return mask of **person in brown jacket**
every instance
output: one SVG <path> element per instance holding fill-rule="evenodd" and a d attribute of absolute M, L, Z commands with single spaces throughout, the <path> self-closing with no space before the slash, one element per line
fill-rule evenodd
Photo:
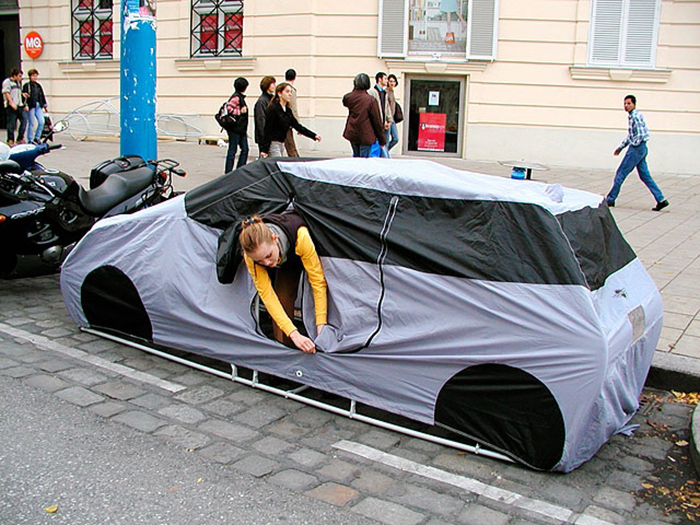
<path fill-rule="evenodd" d="M 376 101 L 367 91 L 370 87 L 370 81 L 368 75 L 364 73 L 356 75 L 353 82 L 354 86 L 353 91 L 344 95 L 342 100 L 349 113 L 347 119 L 343 137 L 350 142 L 354 157 L 370 157 L 371 146 L 378 140 L 380 146 L 386 145 L 386 137 L 381 112 Z"/>

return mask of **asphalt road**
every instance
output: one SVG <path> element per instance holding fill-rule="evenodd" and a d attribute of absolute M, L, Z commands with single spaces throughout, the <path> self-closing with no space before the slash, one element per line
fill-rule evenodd
<path fill-rule="evenodd" d="M 348 524 L 369 523 L 373 521 L 226 468 L 180 448 L 168 445 L 156 438 L 99 417 L 15 379 L 0 376 L 0 522 L 6 525 L 17 524 L 202 524 L 244 523 L 249 524 Z M 45 511 L 52 505 L 59 505 L 54 515 Z"/>

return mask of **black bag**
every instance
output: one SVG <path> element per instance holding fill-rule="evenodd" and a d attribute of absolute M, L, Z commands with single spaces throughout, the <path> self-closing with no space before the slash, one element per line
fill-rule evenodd
<path fill-rule="evenodd" d="M 397 124 L 403 121 L 404 117 L 402 109 L 399 103 L 397 102 L 395 103 L 394 122 Z"/>
<path fill-rule="evenodd" d="M 217 122 L 223 130 L 229 131 L 233 130 L 238 119 L 239 115 L 234 114 L 234 109 L 231 103 L 235 97 L 233 97 L 227 101 L 223 103 L 219 110 L 214 117 Z"/>

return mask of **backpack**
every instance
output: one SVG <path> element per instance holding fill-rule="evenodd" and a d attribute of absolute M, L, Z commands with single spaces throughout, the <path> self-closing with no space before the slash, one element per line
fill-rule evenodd
<path fill-rule="evenodd" d="M 214 117 L 220 127 L 227 131 L 231 131 L 235 126 L 241 113 L 240 108 L 240 99 L 236 96 L 232 96 L 228 101 L 224 102 Z"/>

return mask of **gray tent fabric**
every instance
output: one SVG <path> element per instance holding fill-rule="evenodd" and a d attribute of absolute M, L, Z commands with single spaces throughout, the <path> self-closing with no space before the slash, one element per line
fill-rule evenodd
<path fill-rule="evenodd" d="M 532 468 L 568 472 L 586 461 L 633 416 L 662 327 L 661 294 L 623 237 L 601 196 L 556 185 L 519 181 L 454 170 L 428 161 L 385 159 L 336 159 L 315 161 L 271 159 L 255 162 L 169 201 L 138 213 L 101 220 L 70 254 L 61 271 L 61 288 L 70 314 L 77 324 L 115 331 L 156 344 L 215 358 L 299 382 L 425 423 L 442 427 L 496 449 Z M 307 280 L 300 282 L 299 304 L 305 326 L 320 351 L 312 355 L 285 347 L 264 334 L 255 308 L 256 291 L 236 249 L 235 223 L 245 217 L 283 211 L 292 205 L 307 223 L 320 256 L 328 284 L 329 326 L 316 338 L 312 297 Z"/>

